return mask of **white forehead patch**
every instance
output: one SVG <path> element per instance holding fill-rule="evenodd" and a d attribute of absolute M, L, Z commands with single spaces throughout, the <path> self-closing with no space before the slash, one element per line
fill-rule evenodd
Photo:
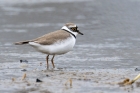
<path fill-rule="evenodd" d="M 76 27 L 76 25 L 71 25 L 68 27 Z"/>

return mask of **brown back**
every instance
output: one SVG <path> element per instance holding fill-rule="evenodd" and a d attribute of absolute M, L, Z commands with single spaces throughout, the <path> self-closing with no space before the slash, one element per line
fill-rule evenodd
<path fill-rule="evenodd" d="M 59 40 L 60 41 L 69 37 L 70 37 L 70 33 L 67 32 L 63 30 L 57 30 L 57 31 L 49 33 L 40 37 L 30 41 L 33 41 L 42 45 L 48 45 L 53 44 L 53 43 L 58 41 Z"/>

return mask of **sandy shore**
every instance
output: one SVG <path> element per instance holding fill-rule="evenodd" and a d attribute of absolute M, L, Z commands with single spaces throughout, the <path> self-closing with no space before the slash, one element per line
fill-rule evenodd
<path fill-rule="evenodd" d="M 127 78 L 132 79 L 139 74 L 139 72 L 134 70 L 135 69 L 102 69 L 80 70 L 70 70 L 66 69 L 50 70 L 45 70 L 33 69 L 35 70 L 25 71 L 20 71 L 12 70 L 16 73 L 9 73 L 12 74 L 8 79 L 2 79 L 0 80 L 1 84 L 0 85 L 0 90 L 4 93 L 8 93 L 10 90 L 10 93 L 113 93 L 118 93 L 122 92 L 125 93 L 129 92 L 138 93 L 140 85 L 139 87 L 137 84 L 140 81 L 138 81 L 133 84 L 129 86 L 120 86 L 119 87 L 118 82 L 122 82 L 123 80 Z M 36 82 L 36 79 L 38 79 L 42 81 L 43 82 Z M 6 73 L 6 76 L 8 76 L 8 73 L 4 72 Z M 25 73 L 26 75 L 27 76 L 23 77 Z"/>

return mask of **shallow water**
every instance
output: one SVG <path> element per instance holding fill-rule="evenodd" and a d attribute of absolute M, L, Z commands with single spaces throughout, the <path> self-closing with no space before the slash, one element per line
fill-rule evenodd
<path fill-rule="evenodd" d="M 127 76 L 133 77 L 138 74 L 130 75 L 136 71 L 130 71 L 140 67 L 139 61 L 140 51 L 139 44 L 140 46 L 140 28 L 139 24 L 140 20 L 139 15 L 140 17 L 140 0 L 90 0 L 86 1 L 82 0 L 65 0 L 51 0 L 51 2 L 47 0 L 41 0 L 39 3 L 37 0 L 33 0 L 29 2 L 26 0 L 21 1 L 19 0 L 0 0 L 0 61 L 1 65 L 0 66 L 1 78 L 1 82 L 9 82 L 13 77 L 18 78 L 22 76 L 21 71 L 22 67 L 19 61 L 21 59 L 25 59 L 29 61 L 27 69 L 27 73 L 31 72 L 35 69 L 38 69 L 40 71 L 46 69 L 46 65 L 45 59 L 46 55 L 39 53 L 29 46 L 25 45 L 21 46 L 16 46 L 12 44 L 15 42 L 35 38 L 42 35 L 59 29 L 67 22 L 72 22 L 77 24 L 80 31 L 85 34 L 82 36 L 77 36 L 77 40 L 74 50 L 64 55 L 56 56 L 55 59 L 55 64 L 57 68 L 62 68 L 62 70 L 78 71 L 85 70 L 99 70 L 104 69 L 106 73 L 106 70 L 111 69 L 108 71 L 114 72 L 114 69 L 119 69 L 124 70 L 124 77 L 125 75 L 125 70 L 131 74 Z M 82 85 L 76 89 L 71 89 L 71 91 L 67 91 L 64 93 L 77 93 L 77 91 L 83 93 L 80 91 L 92 93 L 94 87 L 94 93 L 103 91 L 97 91 L 101 88 L 93 86 L 88 88 Z M 118 93 L 123 90 L 106 85 L 106 87 L 102 89 L 106 93 L 112 93 L 113 89 Z M 5 88 L 1 87 L 0 90 L 3 90 L 3 92 L 8 92 Z M 54 81 L 61 80 L 58 76 Z M 50 88 L 49 88 L 51 92 L 56 92 Z M 42 65 L 43 66 L 39 66 L 41 61 Z M 33 75 L 35 79 L 38 77 Z M 83 83 L 78 82 L 81 84 L 86 82 L 82 81 Z M 116 73 L 117 76 L 120 73 Z M 54 88 L 54 85 L 50 86 Z M 110 90 L 105 88 L 111 88 Z M 42 78 L 44 76 L 41 74 Z M 89 81 L 89 86 L 91 84 Z M 108 74 L 108 78 L 110 77 Z M 13 87 L 10 88 L 13 89 Z"/>

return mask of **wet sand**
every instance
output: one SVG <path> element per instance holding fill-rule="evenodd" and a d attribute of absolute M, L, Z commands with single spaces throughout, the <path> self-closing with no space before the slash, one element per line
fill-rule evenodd
<path fill-rule="evenodd" d="M 130 92 L 137 93 L 139 92 L 139 86 L 137 86 L 137 82 L 131 85 L 127 86 L 121 86 L 117 84 L 127 78 L 128 78 L 132 80 L 139 72 L 134 71 L 136 70 L 130 69 L 129 70 L 123 69 L 102 69 L 82 70 L 71 70 L 67 69 L 51 70 L 42 70 L 38 69 L 28 70 L 25 72 L 22 72 L 18 69 L 10 69 L 9 67 L 9 70 L 17 73 L 12 73 L 12 76 L 10 72 L 8 72 L 8 71 L 2 74 L 3 75 L 7 78 L 0 81 L 1 83 L 0 88 L 1 86 L 1 91 L 5 93 L 14 93 L 94 93 L 92 92 L 97 93 L 126 93 Z M 43 82 L 36 82 L 36 79 L 39 79 Z M 23 79 L 23 76 L 26 72 L 26 77 Z M 70 78 L 72 81 L 71 86 L 70 83 Z"/>
<path fill-rule="evenodd" d="M 130 92 L 137 93 L 140 91 L 139 87 L 135 83 L 131 86 L 121 87 L 117 83 L 122 81 L 126 78 L 132 79 L 139 74 L 139 70 L 135 71 L 136 68 L 140 68 L 139 60 L 140 52 L 139 44 L 140 38 L 140 28 L 139 24 L 140 20 L 139 18 L 140 0 L 87 0 L 89 1 L 77 0 L 76 2 L 73 0 L 60 0 L 62 1 L 51 0 L 51 2 L 46 0 L 41 0 L 39 3 L 37 0 L 33 0 L 29 2 L 25 0 L 23 1 L 17 0 L 13 1 L 9 0 L 0 0 L 0 66 L 0 92 L 5 93 L 36 93 L 40 92 L 43 93 L 121 93 L 126 93 Z M 80 31 L 85 34 L 82 36 L 78 35 L 76 45 L 72 51 L 64 55 L 56 56 L 54 60 L 57 70 L 51 71 L 51 66 L 49 71 L 46 70 L 46 64 L 45 59 L 46 55 L 39 53 L 31 47 L 26 45 L 20 46 L 16 46 L 12 43 L 19 41 L 35 38 L 44 34 L 60 29 L 66 22 L 72 22 L 77 24 Z M 19 60 L 28 60 L 28 64 L 21 64 Z M 72 80 L 72 85 L 71 87 L 68 81 L 67 86 L 64 84 L 70 79 Z M 25 72 L 27 76 L 24 80 L 21 80 L 22 76 Z M 43 81 L 42 83 L 36 83 L 37 78 Z M 26 69 L 28 71 L 23 72 L 22 69 Z M 40 67 L 40 62 L 42 64 Z M 140 82 L 139 80 L 136 82 Z"/>

